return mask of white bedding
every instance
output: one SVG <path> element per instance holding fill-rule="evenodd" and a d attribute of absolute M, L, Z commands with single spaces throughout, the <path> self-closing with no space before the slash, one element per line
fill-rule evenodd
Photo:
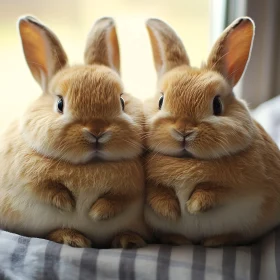
<path fill-rule="evenodd" d="M 272 137 L 274 140 L 278 145 L 280 148 L 280 96 L 277 97 L 272 99 L 262 104 L 252 112 L 252 113 L 255 118 L 265 129 Z"/>

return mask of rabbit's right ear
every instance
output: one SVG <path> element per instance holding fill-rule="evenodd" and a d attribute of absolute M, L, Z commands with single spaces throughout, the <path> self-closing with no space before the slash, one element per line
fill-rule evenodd
<path fill-rule="evenodd" d="M 26 61 L 34 78 L 40 85 L 44 92 L 47 92 L 47 87 L 48 83 L 55 73 L 65 66 L 67 63 L 67 57 L 58 39 L 55 34 L 35 18 L 30 16 L 26 16 L 19 19 L 18 25 L 24 53 Z"/>
<path fill-rule="evenodd" d="M 96 21 L 91 30 L 88 36 L 86 47 L 84 55 L 84 59 L 86 64 L 97 64 L 104 65 L 110 68 L 115 70 L 116 72 L 120 73 L 120 57 L 119 46 L 114 19 L 110 17 L 103 17 Z"/>
<path fill-rule="evenodd" d="M 172 69 L 178 66 L 183 65 L 189 65 L 189 59 L 186 52 L 181 40 L 173 29 L 168 25 L 164 22 L 158 19 L 149 19 L 146 23 L 146 27 L 148 31 L 152 47 L 155 67 L 159 77 L 163 74 Z"/>
<path fill-rule="evenodd" d="M 224 30 L 224 31 L 213 47 L 208 60 L 207 65 L 209 69 L 216 71 L 223 75 L 228 81 L 232 87 L 236 85 L 244 73 L 249 60 L 252 49 L 255 30 L 255 26 L 253 20 L 248 17 L 241 17 L 236 20 Z"/>

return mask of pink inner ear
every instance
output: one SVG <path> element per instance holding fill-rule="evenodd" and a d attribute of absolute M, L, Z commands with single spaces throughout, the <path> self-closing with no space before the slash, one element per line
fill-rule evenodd
<path fill-rule="evenodd" d="M 113 66 L 117 72 L 120 72 L 120 58 L 119 45 L 116 30 L 115 26 L 114 26 L 111 31 L 109 35 L 109 39 L 112 53 L 111 52 L 112 58 Z"/>
<path fill-rule="evenodd" d="M 47 75 L 47 70 L 46 49 L 45 42 L 41 34 L 39 29 L 31 23 L 27 21 L 22 21 L 20 26 L 20 30 L 25 57 L 28 64 L 33 75 L 38 82 L 41 83 L 41 75 L 40 70 L 44 72 L 45 75 Z"/>
<path fill-rule="evenodd" d="M 237 84 L 243 73 L 247 64 L 250 54 L 254 29 L 251 21 L 243 21 L 237 26 L 228 34 L 228 38 L 226 40 L 226 46 L 225 61 L 226 67 L 227 77 L 232 81 L 233 85 Z"/>

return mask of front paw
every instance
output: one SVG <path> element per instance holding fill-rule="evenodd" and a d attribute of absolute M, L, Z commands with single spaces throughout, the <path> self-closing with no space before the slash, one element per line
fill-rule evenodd
<path fill-rule="evenodd" d="M 158 196 L 154 196 L 148 203 L 155 213 L 164 218 L 168 220 L 175 221 L 179 219 L 181 215 L 181 211 L 180 207 L 179 202 L 177 199 L 173 198 L 166 199 L 163 197 Z"/>
<path fill-rule="evenodd" d="M 107 220 L 114 217 L 116 213 L 114 206 L 110 201 L 104 198 L 100 198 L 94 203 L 89 212 L 89 216 L 95 221 L 98 221 Z"/>
<path fill-rule="evenodd" d="M 165 244 L 175 246 L 179 246 L 192 244 L 193 243 L 184 236 L 179 234 L 164 234 L 160 236 L 159 239 L 162 244 Z"/>
<path fill-rule="evenodd" d="M 55 230 L 49 234 L 48 233 L 47 239 L 57 243 L 69 245 L 69 246 L 79 248 L 90 248 L 91 246 L 91 241 L 82 234 L 79 232 L 73 229 L 57 229 L 59 230 Z"/>
<path fill-rule="evenodd" d="M 242 235 L 236 233 L 232 233 L 230 234 L 226 234 L 218 235 L 210 237 L 207 238 L 202 241 L 202 245 L 206 247 L 213 247 L 230 246 L 243 245 L 244 243 L 244 239 Z"/>
<path fill-rule="evenodd" d="M 53 205 L 59 209 L 65 211 L 70 212 L 74 210 L 76 204 L 74 199 L 70 192 L 66 190 L 60 190 L 60 191 L 53 194 L 51 200 Z"/>
<path fill-rule="evenodd" d="M 186 210 L 191 214 L 197 214 L 203 212 L 204 212 L 203 207 L 201 201 L 192 199 L 191 199 L 186 202 Z"/>
<path fill-rule="evenodd" d="M 190 198 L 186 203 L 186 210 L 191 214 L 197 214 L 205 212 L 211 209 L 212 209 L 213 205 L 212 200 L 210 196 L 208 196 L 206 192 L 196 191 L 198 192 L 194 192 L 192 196 Z"/>
<path fill-rule="evenodd" d="M 143 247 L 147 245 L 146 243 L 138 234 L 130 232 L 124 232 L 126 233 L 121 233 L 116 236 L 113 240 L 112 243 L 112 247 L 114 248 L 131 249 L 135 249 Z"/>

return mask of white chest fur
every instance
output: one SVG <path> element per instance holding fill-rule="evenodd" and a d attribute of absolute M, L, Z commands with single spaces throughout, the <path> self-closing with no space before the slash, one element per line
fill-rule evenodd
<path fill-rule="evenodd" d="M 194 215 L 187 212 L 187 210 L 182 210 L 182 217 L 177 221 L 169 221 L 160 217 L 148 207 L 145 210 L 146 219 L 152 227 L 160 232 L 181 234 L 193 241 L 197 241 L 207 237 L 229 233 L 245 233 L 251 239 L 254 235 L 258 236 L 259 232 L 254 230 L 260 213 L 260 209 L 263 199 L 259 196 L 251 196 L 250 198 L 246 197 L 234 200 L 225 206 L 222 206 L 204 213 Z M 184 209 L 186 200 L 181 198 L 180 201 L 181 209 Z M 266 231 L 265 227 L 262 231 Z"/>
<path fill-rule="evenodd" d="M 9 215 L 0 217 L 0 225 L 6 229 L 14 232 L 26 235 L 40 237 L 44 237 L 52 230 L 64 227 L 74 228 L 80 231 L 93 240 L 95 244 L 102 245 L 108 243 L 110 240 L 116 233 L 127 230 L 133 230 L 138 232 L 141 234 L 145 234 L 143 222 L 141 222 L 143 209 L 143 203 L 141 197 L 131 205 L 121 214 L 114 218 L 104 221 L 95 222 L 87 215 L 92 204 L 97 198 L 97 196 L 94 191 L 80 194 L 76 202 L 76 208 L 74 212 L 69 213 L 61 211 L 52 206 L 39 202 L 28 192 L 22 188 L 14 188 L 13 192 L 8 193 L 11 200 L 15 197 L 17 209 L 21 214 L 19 219 L 13 220 L 9 219 Z M 7 195 L 2 188 L 0 195 Z"/>

